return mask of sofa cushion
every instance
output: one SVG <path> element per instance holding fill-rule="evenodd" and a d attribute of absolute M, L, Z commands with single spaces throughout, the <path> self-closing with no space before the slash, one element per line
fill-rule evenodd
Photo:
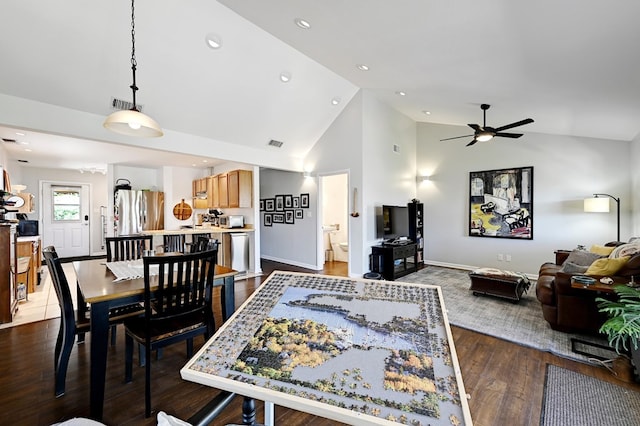
<path fill-rule="evenodd" d="M 612 246 L 608 246 L 596 245 L 595 244 L 590 247 L 589 252 L 597 254 L 601 256 L 608 256 L 612 253 L 611 252 L 616 248 Z"/>
<path fill-rule="evenodd" d="M 596 260 L 602 258 L 602 256 L 595 253 L 590 252 L 582 250 L 573 250 L 566 259 L 564 263 L 570 262 L 576 265 L 584 266 L 588 266 L 592 264 Z"/>
<path fill-rule="evenodd" d="M 591 264 L 585 273 L 586 275 L 607 276 L 614 275 L 626 264 L 630 257 L 621 257 L 619 258 L 604 258 L 598 259 Z"/>
<path fill-rule="evenodd" d="M 562 267 L 559 272 L 562 272 L 570 274 L 583 274 L 588 270 L 589 266 L 575 264 L 575 263 L 567 261 L 565 261 L 562 266 Z"/>

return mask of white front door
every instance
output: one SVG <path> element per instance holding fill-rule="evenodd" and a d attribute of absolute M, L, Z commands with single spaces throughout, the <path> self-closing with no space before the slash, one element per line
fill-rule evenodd
<path fill-rule="evenodd" d="M 89 184 L 71 184 L 51 182 L 43 182 L 42 187 L 42 204 L 43 246 L 53 245 L 61 258 L 69 257 L 86 256 L 90 255 L 89 216 Z"/>

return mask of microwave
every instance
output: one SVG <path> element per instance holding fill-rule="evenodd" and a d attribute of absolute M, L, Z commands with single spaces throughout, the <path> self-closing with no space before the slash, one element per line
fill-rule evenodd
<path fill-rule="evenodd" d="M 39 236 L 38 224 L 38 220 L 19 220 L 17 228 L 18 236 Z"/>
<path fill-rule="evenodd" d="M 244 217 L 241 215 L 224 215 L 219 217 L 219 226 L 223 228 L 244 228 Z"/>

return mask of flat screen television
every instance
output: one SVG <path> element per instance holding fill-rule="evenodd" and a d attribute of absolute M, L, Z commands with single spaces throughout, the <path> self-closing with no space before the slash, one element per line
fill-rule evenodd
<path fill-rule="evenodd" d="M 376 237 L 384 239 L 385 241 L 392 240 L 401 237 L 407 237 L 409 234 L 409 221 L 408 206 L 398 206 L 384 205 L 376 208 Z"/>

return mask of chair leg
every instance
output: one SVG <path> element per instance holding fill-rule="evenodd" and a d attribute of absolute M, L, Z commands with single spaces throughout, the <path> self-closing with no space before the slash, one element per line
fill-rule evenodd
<path fill-rule="evenodd" d="M 193 354 L 193 339 L 191 338 L 186 340 L 187 352 L 187 358 L 192 358 Z"/>
<path fill-rule="evenodd" d="M 151 378 L 151 361 L 147 355 L 147 361 L 145 367 L 145 418 L 149 418 L 151 415 L 151 382 L 150 384 Z M 150 352 L 150 348 L 145 345 L 145 351 L 148 355 Z"/>
<path fill-rule="evenodd" d="M 65 394 L 66 375 L 71 351 L 72 350 L 75 338 L 75 333 L 72 327 L 66 327 L 62 339 L 62 350 L 57 361 L 55 372 L 55 396 L 59 397 Z"/>
<path fill-rule="evenodd" d="M 115 346 L 116 344 L 116 339 L 117 325 L 115 324 L 111 326 L 111 346 Z"/>
<path fill-rule="evenodd" d="M 125 383 L 130 383 L 132 380 L 132 375 L 133 353 L 133 338 L 127 334 L 125 334 Z M 141 348 L 141 345 L 138 346 Z"/>

